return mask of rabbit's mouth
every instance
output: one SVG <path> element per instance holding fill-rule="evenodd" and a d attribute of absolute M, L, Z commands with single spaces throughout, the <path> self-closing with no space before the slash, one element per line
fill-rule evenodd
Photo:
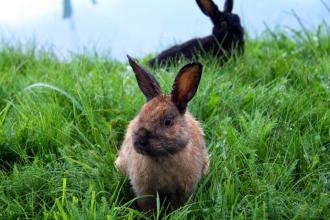
<path fill-rule="evenodd" d="M 182 141 L 172 141 L 168 143 L 164 146 L 157 144 L 152 144 L 148 141 L 142 143 L 138 140 L 134 140 L 133 145 L 136 152 L 143 155 L 148 156 L 157 157 L 161 157 L 173 155 L 180 151 L 186 147 L 187 143 Z"/>
<path fill-rule="evenodd" d="M 147 155 L 149 150 L 148 151 L 148 147 L 147 146 L 136 141 L 135 140 L 133 145 L 136 152 L 143 155 Z"/>
<path fill-rule="evenodd" d="M 163 148 L 157 147 L 158 148 L 147 146 L 149 145 L 144 145 L 140 143 L 134 142 L 134 144 L 133 145 L 136 152 L 143 155 L 148 156 L 158 157 L 162 156 L 167 156 L 171 154 L 170 152 Z"/>

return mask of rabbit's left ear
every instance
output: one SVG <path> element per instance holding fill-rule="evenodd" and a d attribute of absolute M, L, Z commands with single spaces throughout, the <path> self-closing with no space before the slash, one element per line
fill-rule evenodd
<path fill-rule="evenodd" d="M 188 102 L 192 99 L 196 92 L 200 81 L 203 67 L 200 63 L 190 63 L 192 64 L 188 64 L 181 69 L 177 75 L 172 87 L 171 97 L 172 101 L 177 107 L 180 113 L 184 115 Z"/>
<path fill-rule="evenodd" d="M 226 0 L 224 6 L 224 12 L 231 13 L 233 8 L 233 0 Z"/>
<path fill-rule="evenodd" d="M 206 15 L 212 20 L 213 24 L 216 24 L 218 21 L 221 15 L 221 14 L 220 10 L 219 10 L 217 5 L 211 0 L 196 0 L 197 3 L 202 12 Z"/>

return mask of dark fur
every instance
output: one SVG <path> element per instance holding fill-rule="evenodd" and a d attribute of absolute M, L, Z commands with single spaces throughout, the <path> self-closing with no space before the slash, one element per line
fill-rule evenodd
<path fill-rule="evenodd" d="M 244 31 L 241 25 L 239 15 L 231 13 L 233 6 L 233 0 L 226 0 L 224 7 L 224 11 L 220 11 L 215 3 L 211 0 L 195 0 L 203 13 L 209 16 L 214 26 L 212 31 L 212 35 L 202 38 L 196 38 L 179 45 L 176 45 L 162 52 L 156 57 L 149 61 L 149 65 L 153 67 L 164 64 L 171 60 L 175 60 L 181 57 L 185 57 L 189 60 L 193 60 L 199 53 L 206 53 L 218 57 L 224 62 L 235 50 L 242 54 L 244 50 Z"/>

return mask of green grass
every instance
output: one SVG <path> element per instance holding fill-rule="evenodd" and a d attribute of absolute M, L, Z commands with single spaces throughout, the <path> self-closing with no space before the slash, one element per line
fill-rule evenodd
<path fill-rule="evenodd" d="M 255 40 L 248 39 L 244 56 L 236 59 L 232 58 L 222 68 L 216 59 L 210 57 L 200 59 L 205 66 L 200 88 L 188 108 L 202 122 L 206 135 L 211 161 L 210 173 L 200 184 L 195 196 L 182 208 L 172 213 L 164 214 L 164 218 L 175 219 L 330 219 L 330 28 L 325 24 L 315 31 L 296 32 L 289 37 L 281 31 L 273 32 L 269 31 Z M 74 55 L 71 61 L 61 61 L 50 51 L 38 51 L 32 47 L 14 46 L 2 41 L 0 48 L 0 219 L 124 219 L 143 218 L 144 214 L 136 210 L 128 179 L 115 170 L 114 161 L 122 140 L 127 125 L 143 104 L 144 98 L 127 63 L 116 62 L 96 53 L 92 55 Z M 165 90 L 169 91 L 176 72 L 186 61 L 169 66 L 169 73 L 164 69 L 152 70 Z"/>

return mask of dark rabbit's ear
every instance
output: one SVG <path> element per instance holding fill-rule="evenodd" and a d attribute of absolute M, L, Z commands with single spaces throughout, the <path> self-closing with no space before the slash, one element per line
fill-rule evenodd
<path fill-rule="evenodd" d="M 185 113 L 186 108 L 189 101 L 192 99 L 196 92 L 200 81 L 203 67 L 200 63 L 192 63 L 185 66 L 181 69 L 177 75 L 172 88 L 171 97 L 173 102 L 177 107 L 180 113 Z"/>
<path fill-rule="evenodd" d="M 231 13 L 233 8 L 233 0 L 226 0 L 224 6 L 224 12 L 226 12 Z"/>
<path fill-rule="evenodd" d="M 130 64 L 135 74 L 136 78 L 136 79 L 141 90 L 147 99 L 148 101 L 157 96 L 162 94 L 160 86 L 158 82 L 152 74 L 151 74 L 145 69 L 134 59 L 127 55 Z"/>
<path fill-rule="evenodd" d="M 209 16 L 214 24 L 216 24 L 218 21 L 221 14 L 221 12 L 219 10 L 217 5 L 211 0 L 196 0 L 197 3 L 200 8 L 205 15 Z"/>

